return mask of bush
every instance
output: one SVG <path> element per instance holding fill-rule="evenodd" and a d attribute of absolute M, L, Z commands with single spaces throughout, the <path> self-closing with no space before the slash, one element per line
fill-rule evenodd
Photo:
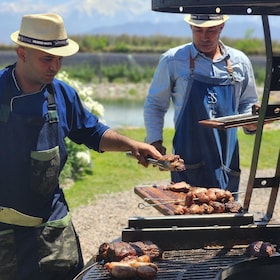
<path fill-rule="evenodd" d="M 60 179 L 62 183 L 67 179 L 77 180 L 81 178 L 84 174 L 88 174 L 92 172 L 92 163 L 89 149 L 83 145 L 79 145 L 66 138 L 65 143 L 68 154 L 68 158 L 63 170 L 61 171 Z M 92 89 L 88 86 L 83 85 L 80 81 L 74 80 L 69 78 L 68 74 L 64 70 L 57 75 L 58 79 L 62 80 L 74 88 L 78 93 L 85 107 L 90 111 L 101 118 L 104 114 L 104 107 L 99 102 L 92 100 Z"/>

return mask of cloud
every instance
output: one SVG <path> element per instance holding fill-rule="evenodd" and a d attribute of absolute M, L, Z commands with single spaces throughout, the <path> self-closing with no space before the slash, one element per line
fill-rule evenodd
<path fill-rule="evenodd" d="M 84 0 L 76 1 L 78 0 L 66 0 L 60 1 L 54 0 L 44 1 L 40 0 L 35 3 L 31 0 L 13 0 L 9 1 L 1 1 L 0 6 L 0 13 L 24 14 L 28 13 L 49 12 L 56 12 L 62 15 L 66 15 L 75 11 L 80 14 L 87 14 L 88 17 L 96 13 L 106 16 L 113 16 L 119 13 L 131 13 L 136 15 L 147 12 L 147 10 L 150 10 L 150 0 Z"/>
<path fill-rule="evenodd" d="M 101 0 L 81 0 L 83 1 L 79 1 L 76 5 L 76 9 L 81 12 L 83 13 L 87 13 L 89 16 L 92 12 L 96 12 L 102 15 L 107 16 L 113 16 L 117 14 L 118 13 L 124 13 L 140 14 L 150 9 L 150 0 L 132 0 L 134 1 L 128 0 L 105 0 L 107 1 Z"/>

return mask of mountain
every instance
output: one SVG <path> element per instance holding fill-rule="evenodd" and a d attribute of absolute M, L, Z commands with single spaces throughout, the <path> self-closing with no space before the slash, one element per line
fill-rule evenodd
<path fill-rule="evenodd" d="M 101 26 L 91 29 L 86 33 L 94 35 L 100 34 L 107 35 L 120 35 L 125 34 L 133 36 L 141 36 L 162 35 L 174 37 L 182 37 L 191 38 L 191 32 L 189 26 L 185 23 L 180 21 L 176 22 L 172 21 L 172 22 L 165 21 L 167 22 L 156 23 L 150 22 L 127 22 L 127 23 L 109 26 Z M 234 39 L 239 38 L 241 39 L 247 37 L 245 36 L 250 36 L 254 38 L 263 38 L 263 30 L 261 21 L 257 22 L 258 21 L 251 22 L 237 21 L 231 22 L 227 22 L 221 36 L 229 37 Z M 272 26 L 271 29 L 272 36 L 272 40 L 280 40 L 280 26 Z"/>

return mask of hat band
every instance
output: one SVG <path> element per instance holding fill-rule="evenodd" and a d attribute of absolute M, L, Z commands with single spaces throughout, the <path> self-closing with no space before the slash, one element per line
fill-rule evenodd
<path fill-rule="evenodd" d="M 68 39 L 58 40 L 41 40 L 34 38 L 29 37 L 19 34 L 18 36 L 18 40 L 22 42 L 38 46 L 45 47 L 57 47 L 66 46 L 69 44 L 69 40 Z"/>
<path fill-rule="evenodd" d="M 194 15 L 195 14 L 191 15 L 191 19 L 194 20 L 201 20 L 205 21 L 210 20 L 223 20 L 223 15 L 208 15 L 204 14 Z"/>

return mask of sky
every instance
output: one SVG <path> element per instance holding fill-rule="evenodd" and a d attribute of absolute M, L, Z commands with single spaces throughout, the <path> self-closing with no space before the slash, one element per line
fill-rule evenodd
<path fill-rule="evenodd" d="M 1 25 L 0 34 L 0 43 L 10 44 L 11 42 L 9 37 L 11 33 L 19 29 L 21 19 L 24 14 L 53 12 L 58 13 L 63 17 L 67 31 L 69 35 L 85 34 L 96 28 L 103 26 L 111 26 L 133 22 L 151 22 L 160 24 L 162 21 L 175 22 L 183 22 L 183 14 L 174 14 L 155 12 L 151 10 L 151 0 L 44 0 L 1 0 L 0 5 L 0 21 Z M 259 16 L 245 16 L 252 21 L 259 21 Z M 232 16 L 232 21 L 240 21 L 240 17 Z M 280 26 L 278 18 L 276 25 Z"/>
<path fill-rule="evenodd" d="M 182 17 L 182 15 L 175 15 L 171 17 L 170 15 L 151 11 L 151 0 L 44 0 L 2 0 L 0 3 L 0 21 L 1 25 L 0 34 L 0 42 L 9 42 L 9 35 L 13 32 L 19 29 L 21 19 L 24 14 L 53 12 L 58 13 L 64 18 L 65 25 L 68 33 L 75 34 L 85 33 L 99 26 L 107 26 L 134 21 L 142 21 L 153 20 L 154 22 L 162 20 L 164 18 L 172 21 L 178 19 L 178 16 Z"/>

